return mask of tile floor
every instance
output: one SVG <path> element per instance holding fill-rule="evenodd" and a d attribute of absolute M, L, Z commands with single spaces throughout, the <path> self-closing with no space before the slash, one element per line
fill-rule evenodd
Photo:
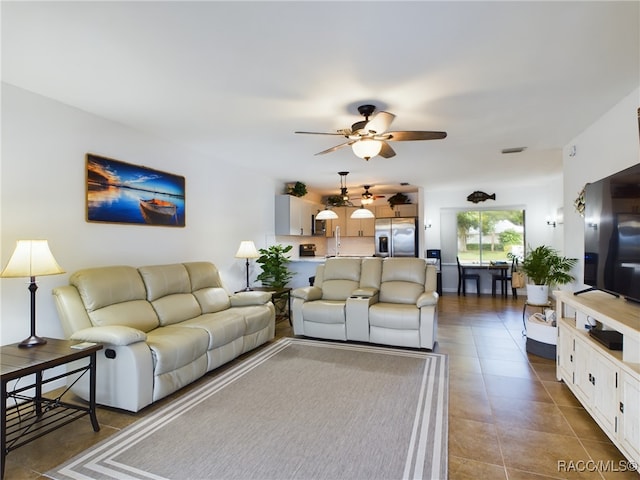
<path fill-rule="evenodd" d="M 565 385 L 555 380 L 555 362 L 525 353 L 522 334 L 522 300 L 444 294 L 441 300 L 437 352 L 449 354 L 450 364 L 449 436 L 449 479 L 530 480 L 555 478 L 578 479 L 640 479 L 637 473 L 623 472 L 583 471 L 587 461 L 612 461 L 616 465 L 623 457 L 579 404 Z M 30 479 L 45 478 L 42 474 L 93 444 L 109 436 L 183 394 L 185 389 L 136 414 L 100 408 L 98 415 L 102 429 L 94 434 L 87 419 L 82 419 L 8 454 L 5 479 Z M 278 322 L 277 337 L 292 335 L 288 322 Z"/>

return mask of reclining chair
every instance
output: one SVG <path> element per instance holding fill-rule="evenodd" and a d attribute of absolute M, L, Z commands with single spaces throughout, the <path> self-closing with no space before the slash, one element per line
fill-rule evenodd
<path fill-rule="evenodd" d="M 375 343 L 407 347 L 433 349 L 436 340 L 437 324 L 437 268 L 433 265 L 428 265 L 423 258 L 385 258 L 382 267 L 382 272 L 378 303 L 373 303 L 369 308 L 369 326 L 370 342 Z"/>
<path fill-rule="evenodd" d="M 316 272 L 314 286 L 297 288 L 292 293 L 292 319 L 294 334 L 327 339 L 369 341 L 368 309 L 370 304 L 378 301 L 378 296 L 383 258 L 347 258 L 335 257 L 327 259 L 324 265 L 319 265 Z"/>

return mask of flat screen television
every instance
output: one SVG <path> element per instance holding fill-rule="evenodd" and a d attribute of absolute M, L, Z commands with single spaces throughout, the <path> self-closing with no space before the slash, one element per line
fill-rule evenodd
<path fill-rule="evenodd" d="M 585 190 L 585 208 L 584 213 L 585 233 L 584 283 L 593 288 L 622 296 L 631 301 L 640 302 L 640 163 L 595 182 L 587 184 Z"/>

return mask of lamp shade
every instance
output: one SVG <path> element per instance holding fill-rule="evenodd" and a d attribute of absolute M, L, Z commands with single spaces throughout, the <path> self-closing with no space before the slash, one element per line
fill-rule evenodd
<path fill-rule="evenodd" d="M 373 157 L 379 154 L 382 148 L 382 141 L 366 138 L 364 138 L 352 144 L 352 149 L 355 155 L 361 158 L 368 160 Z"/>
<path fill-rule="evenodd" d="M 259 258 L 260 256 L 257 250 L 253 241 L 242 241 L 235 255 L 236 258 L 247 258 L 245 259 L 254 258 Z"/>
<path fill-rule="evenodd" d="M 337 219 L 338 215 L 333 211 L 329 209 L 326 209 L 321 211 L 316 215 L 316 219 L 319 220 L 326 220 Z"/>
<path fill-rule="evenodd" d="M 353 212 L 350 217 L 350 218 L 355 219 L 362 219 L 373 218 L 375 217 L 374 213 L 367 209 L 362 206 L 361 207 L 353 211 Z"/>
<path fill-rule="evenodd" d="M 0 274 L 0 277 L 12 278 L 19 277 L 30 277 L 59 274 L 64 273 L 64 271 L 55 260 L 49 248 L 47 240 L 19 240 L 12 255 L 4 269 Z"/>

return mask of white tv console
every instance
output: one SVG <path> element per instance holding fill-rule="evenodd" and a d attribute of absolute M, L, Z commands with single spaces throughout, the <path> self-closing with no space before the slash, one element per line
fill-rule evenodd
<path fill-rule="evenodd" d="M 558 323 L 558 335 L 556 365 L 556 375 L 558 379 L 564 381 L 584 407 L 628 460 L 640 465 L 640 306 L 600 291 L 592 291 L 578 295 L 565 291 L 555 291 Z M 611 350 L 594 339 L 585 326 L 595 322 L 598 327 L 619 332 L 622 336 L 622 350 Z"/>

